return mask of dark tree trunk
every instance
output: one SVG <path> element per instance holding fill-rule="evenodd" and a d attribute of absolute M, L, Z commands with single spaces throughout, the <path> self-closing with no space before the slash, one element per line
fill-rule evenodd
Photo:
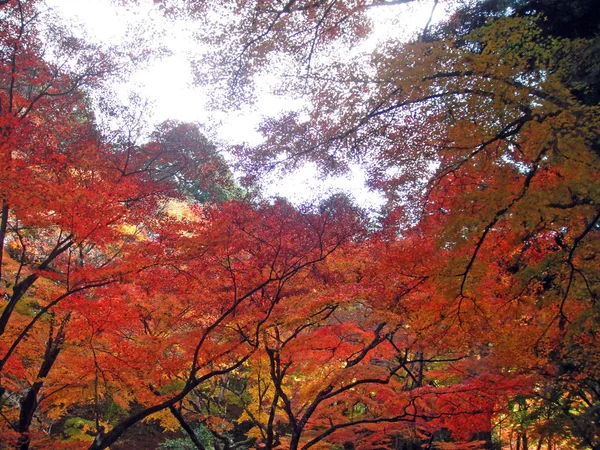
<path fill-rule="evenodd" d="M 17 430 L 21 435 L 17 445 L 17 449 L 22 450 L 28 450 L 30 443 L 29 431 L 33 418 L 38 406 L 38 396 L 40 391 L 44 384 L 44 381 L 36 381 L 27 392 L 25 396 L 21 401 L 21 406 Z M 47 377 L 61 350 L 64 339 L 64 329 L 70 317 L 66 316 L 61 325 L 55 337 L 53 337 L 53 326 L 51 324 L 44 357 L 37 376 L 38 380 Z"/>
<path fill-rule="evenodd" d="M 489 450 L 493 449 L 492 436 L 492 435 L 491 431 L 482 431 L 474 434 L 472 438 L 473 441 L 483 441 L 484 443 L 482 449 Z"/>
<path fill-rule="evenodd" d="M 177 420 L 181 426 L 186 432 L 198 450 L 206 450 L 205 446 L 199 441 L 193 430 L 190 426 L 185 420 L 180 412 L 175 406 L 171 405 L 169 409 L 171 413 Z"/>

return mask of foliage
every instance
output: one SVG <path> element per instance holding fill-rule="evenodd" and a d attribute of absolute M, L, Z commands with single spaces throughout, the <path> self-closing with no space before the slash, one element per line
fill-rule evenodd
<path fill-rule="evenodd" d="M 174 439 L 168 440 L 164 442 L 159 445 L 159 450 L 196 450 L 196 445 L 188 438 L 181 438 L 179 439 Z M 214 447 L 213 443 L 214 439 L 211 433 L 205 427 L 201 425 L 197 427 L 193 427 L 193 431 L 202 443 L 206 448 L 213 449 Z"/>
<path fill-rule="evenodd" d="M 181 191 L 193 199 L 202 203 L 209 202 L 220 203 L 230 199 L 241 198 L 240 188 L 236 187 L 232 174 L 223 157 L 217 152 L 216 147 L 207 140 L 201 133 L 197 125 L 168 121 L 159 125 L 156 130 L 151 136 L 152 144 L 147 146 L 143 151 L 155 153 L 158 163 L 153 165 L 152 176 L 156 179 L 173 179 Z"/>
<path fill-rule="evenodd" d="M 268 449 L 485 448 L 500 446 L 597 449 L 600 444 L 598 330 L 598 287 L 600 115 L 594 94 L 598 76 L 593 63 L 580 72 L 580 59 L 597 52 L 598 38 L 592 26 L 573 36 L 556 17 L 556 2 L 485 2 L 460 10 L 448 23 L 408 43 L 391 38 L 358 66 L 353 56 L 334 62 L 318 57 L 341 45 L 354 45 L 369 34 L 369 8 L 389 8 L 407 1 L 223 2 L 215 7 L 235 14 L 220 28 L 206 31 L 237 102 L 255 77 L 279 57 L 302 77 L 289 88 L 308 97 L 304 110 L 269 119 L 261 126 L 266 140 L 255 148 L 237 149 L 253 174 L 310 161 L 333 173 L 360 162 L 367 170 L 370 185 L 387 193 L 389 202 L 378 227 L 372 227 L 360 207 L 341 194 L 314 206 L 296 207 L 284 200 L 244 200 L 228 166 L 197 125 L 166 121 L 139 144 L 126 139 L 110 141 L 98 131 L 85 86 L 101 86 L 120 66 L 100 50 L 70 36 L 63 27 L 43 26 L 37 1 L 0 0 L 0 140 L 1 258 L 0 371 L 1 445 L 25 450 L 30 447 L 104 449 L 122 440 L 133 426 L 156 421 L 166 430 L 184 430 L 189 438 L 164 442 L 160 448 Z M 181 2 L 186 15 L 213 18 L 208 1 Z M 159 2 L 167 13 L 175 14 L 174 3 Z M 52 32 L 57 46 L 49 46 L 45 32 Z M 573 22 L 587 19 L 574 13 Z"/>

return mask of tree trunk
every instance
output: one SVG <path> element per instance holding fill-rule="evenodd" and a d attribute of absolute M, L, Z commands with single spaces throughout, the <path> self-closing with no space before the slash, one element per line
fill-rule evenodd
<path fill-rule="evenodd" d="M 486 450 L 490 450 L 493 448 L 492 439 L 492 435 L 491 431 L 482 431 L 480 432 L 474 433 L 473 438 L 472 436 L 472 441 L 483 441 L 484 443 L 482 447 L 482 448 Z"/>
<path fill-rule="evenodd" d="M 298 450 L 299 446 L 300 438 L 300 433 L 298 433 L 294 430 L 290 441 L 290 445 L 289 450 Z"/>
<path fill-rule="evenodd" d="M 8 219 L 9 207 L 5 200 L 3 200 L 2 203 L 1 215 L 0 224 L 0 279 L 1 281 L 2 271 L 3 253 L 7 227 Z"/>
<path fill-rule="evenodd" d="M 199 441 L 193 430 L 190 426 L 184 419 L 180 412 L 175 406 L 171 405 L 169 409 L 171 413 L 177 420 L 181 426 L 186 432 L 198 450 L 206 450 L 205 446 Z"/>
<path fill-rule="evenodd" d="M 38 396 L 40 391 L 44 384 L 44 381 L 36 381 L 27 392 L 25 396 L 21 401 L 21 406 L 17 430 L 21 435 L 18 441 L 16 448 L 20 450 L 28 450 L 30 443 L 29 429 L 33 418 L 38 406 Z M 63 320 L 56 336 L 57 337 L 53 337 L 53 326 L 51 321 L 49 335 L 43 360 L 37 376 L 38 380 L 43 379 L 47 377 L 61 350 L 64 339 L 64 329 L 70 317 L 68 314 Z"/>

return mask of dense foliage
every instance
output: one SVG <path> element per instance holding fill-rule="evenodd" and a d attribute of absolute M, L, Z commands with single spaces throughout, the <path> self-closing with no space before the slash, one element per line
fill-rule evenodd
<path fill-rule="evenodd" d="M 282 199 L 267 201 L 238 187 L 225 160 L 194 124 L 165 121 L 144 139 L 133 140 L 130 132 L 109 140 L 95 119 L 91 96 L 149 54 L 141 48 L 103 50 L 74 37 L 33 0 L 0 0 L 0 294 L 0 448 L 120 448 L 154 446 L 164 449 L 402 449 L 435 448 L 600 449 L 600 272 L 597 258 L 600 247 L 600 91 L 598 10 L 591 0 L 484 1 L 461 4 L 444 23 L 428 26 L 409 42 L 392 35 L 369 55 L 353 54 L 334 60 L 331 54 L 355 45 L 370 35 L 370 12 L 375 8 L 400 8 L 411 0 L 156 1 L 166 15 L 202 19 L 199 37 L 212 48 L 203 65 L 206 83 L 224 82 L 227 94 L 214 102 L 228 106 L 251 100 L 254 77 L 272 71 L 288 75 L 280 79 L 288 93 L 304 98 L 302 109 L 264 120 L 261 145 L 236 149 L 250 176 L 311 161 L 325 171 L 338 172 L 357 162 L 366 169 L 371 187 L 385 193 L 389 201 L 376 221 L 344 195 L 335 195 L 313 206 L 297 207 Z M 162 435 L 150 445 L 144 438 L 158 428 Z"/>

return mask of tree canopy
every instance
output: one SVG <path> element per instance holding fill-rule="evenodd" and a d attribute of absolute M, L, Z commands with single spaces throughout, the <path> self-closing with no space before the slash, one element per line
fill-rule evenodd
<path fill-rule="evenodd" d="M 373 9 L 401 8 L 411 0 L 154 1 L 167 17 L 182 16 L 202 22 L 197 37 L 210 49 L 196 72 L 203 82 L 225 85 L 226 98 L 214 99 L 221 108 L 256 100 L 251 89 L 256 77 L 275 69 L 286 92 L 304 99 L 300 108 L 263 121 L 261 144 L 233 149 L 246 174 L 254 177 L 311 162 L 325 172 L 340 172 L 357 163 L 367 171 L 369 187 L 385 194 L 388 202 L 375 219 L 348 196 L 334 195 L 313 205 L 296 206 L 284 199 L 263 199 L 257 190 L 243 191 L 220 148 L 194 124 L 169 120 L 133 140 L 134 120 L 118 138 L 107 136 L 97 120 L 92 89 L 101 90 L 147 56 L 144 48 L 106 49 L 84 42 L 48 16 L 39 0 L 0 0 L 0 295 L 0 448 L 129 448 L 134 445 L 162 448 L 230 449 L 552 449 L 600 448 L 599 290 L 600 200 L 599 20 L 593 1 L 479 1 L 459 4 L 442 24 L 427 23 L 410 41 L 392 34 L 366 55 L 352 49 L 370 35 Z M 158 429 L 161 434 L 153 441 L 143 440 Z"/>

